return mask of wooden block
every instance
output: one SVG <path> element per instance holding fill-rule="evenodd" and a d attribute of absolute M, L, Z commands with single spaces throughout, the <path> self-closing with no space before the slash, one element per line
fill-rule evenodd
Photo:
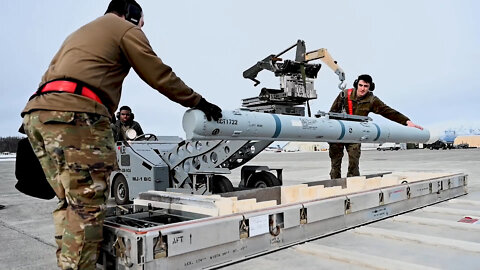
<path fill-rule="evenodd" d="M 384 175 L 382 178 L 380 185 L 380 187 L 385 187 L 392 186 L 396 185 L 401 184 L 401 181 L 399 176 L 393 175 Z"/>
<path fill-rule="evenodd" d="M 424 180 L 429 178 L 433 176 L 432 175 L 431 173 L 417 172 L 415 173 L 409 172 L 405 173 L 403 173 L 402 181 L 405 181 L 409 183 Z"/>
<path fill-rule="evenodd" d="M 325 198 L 334 196 L 339 195 L 340 192 L 341 194 L 342 187 L 340 186 L 336 186 L 334 187 L 328 187 L 323 189 L 319 189 L 320 197 L 321 198 Z"/>
<path fill-rule="evenodd" d="M 236 200 L 233 200 L 229 198 L 218 198 L 220 199 L 216 199 L 214 203 L 218 211 L 218 216 L 227 215 L 234 213 L 234 202 L 236 202 Z"/>
<path fill-rule="evenodd" d="M 254 210 L 254 206 L 256 203 L 256 199 L 246 199 L 242 200 L 232 201 L 233 203 L 233 213 L 240 213 L 249 211 Z"/>
<path fill-rule="evenodd" d="M 339 189 L 337 195 L 346 195 L 360 192 L 365 191 L 368 189 L 366 188 L 360 188 L 356 187 L 352 188 L 347 186 L 346 188 L 342 188 L 340 191 Z"/>
<path fill-rule="evenodd" d="M 380 188 L 382 179 L 382 177 L 376 177 L 372 178 L 366 179 L 365 188 L 365 190 L 369 190 L 376 189 Z"/>
<path fill-rule="evenodd" d="M 343 195 L 355 193 L 360 191 L 360 190 L 356 188 L 355 189 L 351 188 L 346 187 L 348 188 L 342 188 L 342 189 L 338 191 L 337 195 Z"/>
<path fill-rule="evenodd" d="M 254 209 L 260 209 L 272 207 L 277 205 L 276 200 L 270 200 L 268 201 L 257 202 L 254 206 L 253 205 Z"/>
<path fill-rule="evenodd" d="M 366 179 L 365 177 L 351 177 L 346 179 L 346 188 L 347 188 L 352 191 L 356 192 L 361 191 L 365 189 Z"/>
<path fill-rule="evenodd" d="M 389 177 L 397 177 L 398 179 L 398 184 L 400 184 L 405 181 L 408 181 L 406 180 L 407 178 L 408 177 L 403 174 L 395 173 L 394 174 L 390 174 Z"/>
<path fill-rule="evenodd" d="M 323 185 L 319 186 L 314 186 L 302 188 L 298 188 L 299 194 L 297 202 L 313 200 L 318 198 L 318 190 L 324 187 L 323 186 Z"/>
<path fill-rule="evenodd" d="M 300 184 L 298 185 L 286 186 L 282 186 L 281 189 L 281 204 L 286 204 L 290 203 L 297 202 L 301 199 L 300 196 L 300 191 L 301 189 L 305 189 L 309 186 L 306 184 Z M 301 192 L 306 192 L 304 191 L 303 191 Z"/>
<path fill-rule="evenodd" d="M 384 180 L 397 180 L 397 181 L 401 179 L 401 176 L 397 175 L 389 174 L 385 175 L 383 175 L 382 178 Z"/>
<path fill-rule="evenodd" d="M 183 211 L 196 213 L 208 215 L 213 216 L 220 216 L 219 210 L 215 208 L 195 207 L 190 205 L 174 204 L 170 204 L 170 207 L 168 208 L 173 209 Z"/>
<path fill-rule="evenodd" d="M 308 187 L 308 193 L 309 199 L 307 200 L 313 200 L 321 198 L 321 193 L 324 188 L 324 186 L 322 185 L 318 185 L 316 186 L 312 186 Z"/>

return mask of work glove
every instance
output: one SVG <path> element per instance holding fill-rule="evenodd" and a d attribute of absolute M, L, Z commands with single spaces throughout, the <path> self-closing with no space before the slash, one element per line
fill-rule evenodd
<path fill-rule="evenodd" d="M 200 102 L 193 108 L 198 109 L 205 113 L 206 116 L 208 121 L 212 120 L 216 121 L 222 117 L 221 108 L 214 104 L 210 103 L 203 98 L 201 98 Z"/>

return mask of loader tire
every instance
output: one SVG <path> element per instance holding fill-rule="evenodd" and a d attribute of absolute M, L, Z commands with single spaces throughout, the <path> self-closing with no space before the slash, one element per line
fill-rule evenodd
<path fill-rule="evenodd" d="M 232 192 L 234 189 L 232 184 L 228 178 L 222 175 L 214 175 L 212 178 L 212 185 L 213 185 L 212 189 L 212 193 L 217 194 L 221 193 Z"/>
<path fill-rule="evenodd" d="M 250 178 L 248 182 L 248 187 L 255 188 L 263 188 L 267 187 L 280 186 L 281 184 L 280 180 L 273 174 L 267 171 L 261 171 L 253 174 Z"/>
<path fill-rule="evenodd" d="M 113 189 L 113 195 L 115 199 L 115 201 L 118 205 L 122 205 L 130 203 L 129 196 L 129 189 L 128 184 L 124 176 L 120 174 L 116 177 L 115 178 Z"/>

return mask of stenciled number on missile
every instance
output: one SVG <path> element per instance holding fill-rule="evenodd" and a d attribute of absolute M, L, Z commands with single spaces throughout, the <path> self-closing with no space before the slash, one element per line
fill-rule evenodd
<path fill-rule="evenodd" d="M 228 119 L 220 118 L 222 119 L 218 119 L 217 122 L 218 124 L 231 125 L 238 125 L 238 120 L 234 119 Z"/>
<path fill-rule="evenodd" d="M 315 126 L 316 121 L 317 123 L 316 119 L 312 119 L 302 118 L 300 120 L 302 125 L 302 129 L 306 129 L 315 130 L 317 129 L 317 126 Z"/>

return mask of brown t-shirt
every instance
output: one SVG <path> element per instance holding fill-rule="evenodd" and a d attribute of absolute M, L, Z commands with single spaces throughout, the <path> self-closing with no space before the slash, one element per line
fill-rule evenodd
<path fill-rule="evenodd" d="M 71 79 L 78 80 L 97 90 L 97 94 L 102 100 L 103 105 L 88 98 L 79 95 L 67 93 L 50 93 L 37 96 L 28 102 L 21 115 L 39 109 L 50 110 L 88 112 L 108 116 L 112 115 L 117 109 L 121 95 L 123 81 L 132 66 L 142 80 L 168 98 L 186 107 L 193 107 L 199 103 L 201 96 L 189 87 L 155 54 L 142 30 L 138 27 L 116 15 L 109 13 L 87 24 L 68 36 L 51 62 L 46 72 L 43 76 L 40 85 L 53 80 L 64 79 Z"/>

